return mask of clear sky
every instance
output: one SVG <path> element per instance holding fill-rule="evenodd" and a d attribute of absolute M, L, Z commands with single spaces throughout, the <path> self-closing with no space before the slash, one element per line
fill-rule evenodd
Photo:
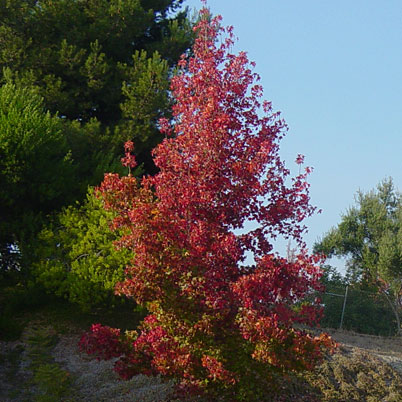
<path fill-rule="evenodd" d="M 289 127 L 289 133 L 282 143 L 281 154 L 291 170 L 296 169 L 293 161 L 298 153 L 304 154 L 307 165 L 314 167 L 314 171 L 310 178 L 312 203 L 322 209 L 322 213 L 306 221 L 310 232 L 304 237 L 309 247 L 340 220 L 341 214 L 354 204 L 354 196 L 358 190 L 368 191 L 376 186 L 383 178 L 391 176 L 396 187 L 402 191 L 402 0 L 396 0 L 305 0 L 209 0 L 208 5 L 213 14 L 222 14 L 224 25 L 233 25 L 235 34 L 239 38 L 235 51 L 244 50 L 257 65 L 255 70 L 261 77 L 265 99 L 272 101 L 275 110 L 280 110 Z M 200 0 L 186 0 L 183 4 L 198 10 L 201 6 Z"/>

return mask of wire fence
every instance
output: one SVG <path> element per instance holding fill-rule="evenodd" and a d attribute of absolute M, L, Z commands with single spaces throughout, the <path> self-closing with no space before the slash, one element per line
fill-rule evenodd
<path fill-rule="evenodd" d="M 397 330 L 397 322 L 393 311 L 388 301 L 385 296 L 379 293 L 358 289 L 352 286 L 328 286 L 325 292 L 318 295 L 324 308 L 324 315 L 320 325 L 323 327 L 345 329 L 361 333 L 386 336 L 392 336 L 396 334 Z"/>

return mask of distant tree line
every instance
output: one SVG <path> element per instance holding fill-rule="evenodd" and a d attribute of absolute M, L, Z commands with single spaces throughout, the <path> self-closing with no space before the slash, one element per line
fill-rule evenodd
<path fill-rule="evenodd" d="M 325 291 L 319 294 L 323 308 L 323 317 L 320 323 L 321 327 L 339 329 L 374 335 L 390 336 L 397 334 L 397 326 L 393 311 L 385 297 L 379 292 L 375 285 L 365 282 L 358 282 L 350 283 L 348 277 L 340 275 L 335 268 L 325 264 L 322 282 L 325 287 Z"/>

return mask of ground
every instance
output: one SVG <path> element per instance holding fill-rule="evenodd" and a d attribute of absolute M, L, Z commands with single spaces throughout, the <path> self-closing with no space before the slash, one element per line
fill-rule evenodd
<path fill-rule="evenodd" d="M 112 401 L 119 402 L 128 401 L 155 402 L 168 400 L 172 386 L 158 378 L 150 378 L 138 375 L 129 381 L 120 381 L 112 370 L 113 362 L 100 362 L 79 352 L 77 344 L 82 330 L 72 328 L 59 334 L 50 324 L 39 321 L 31 321 L 25 329 L 20 339 L 16 341 L 0 342 L 0 398 L 1 402 L 46 401 Z M 349 359 L 353 356 L 360 356 L 360 360 L 366 360 L 380 368 L 380 359 L 402 374 L 402 338 L 388 338 L 364 335 L 343 331 L 328 331 L 340 345 L 339 352 L 342 358 Z M 391 398 L 380 399 L 386 401 L 402 401 L 402 388 L 398 387 Z M 352 400 L 376 400 L 374 399 L 362 399 L 358 396 Z M 343 400 L 340 396 L 328 400 Z"/>

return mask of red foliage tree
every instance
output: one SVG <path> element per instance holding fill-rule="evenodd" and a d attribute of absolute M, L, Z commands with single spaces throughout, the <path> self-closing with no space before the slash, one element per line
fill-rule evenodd
<path fill-rule="evenodd" d="M 133 298 L 151 312 L 137 331 L 122 335 L 118 330 L 97 325 L 81 339 L 81 347 L 88 352 L 97 354 L 101 358 L 120 357 L 115 368 L 124 379 L 139 373 L 154 375 L 159 374 L 177 379 L 177 392 L 206 394 L 213 398 L 226 397 L 231 400 L 263 400 L 269 390 L 275 390 L 276 380 L 286 372 L 311 368 L 320 357 L 324 346 L 332 348 L 332 341 L 327 336 L 313 337 L 293 324 L 312 324 L 318 321 L 321 311 L 317 303 L 301 303 L 311 291 L 319 289 L 320 270 L 315 259 L 302 251 L 291 262 L 273 253 L 272 239 L 279 235 L 295 239 L 303 251 L 303 219 L 315 212 L 309 203 L 307 177 L 309 169 L 292 179 L 278 154 L 280 140 L 286 130 L 285 124 L 267 101 L 261 104 L 262 89 L 245 53 L 234 55 L 229 52 L 233 42 L 232 30 L 228 27 L 225 41 L 217 46 L 222 30 L 219 17 L 212 19 L 205 8 L 195 29 L 197 34 L 192 56 L 182 56 L 180 73 L 172 79 L 171 89 L 175 102 L 172 121 L 161 121 L 161 131 L 166 134 L 165 140 L 154 151 L 154 160 L 160 171 L 156 176 L 143 178 L 139 184 L 134 177 L 119 177 L 114 174 L 106 175 L 100 188 L 107 207 L 119 212 L 114 225 L 125 229 L 127 234 L 118 245 L 133 250 L 132 264 L 126 269 L 126 280 L 117 286 L 117 292 Z M 128 144 L 123 162 L 128 165 L 136 163 L 130 156 L 133 144 Z M 254 254 L 255 266 L 244 266 L 247 252 Z M 251 220 L 254 229 L 244 234 L 237 234 Z M 260 117 L 259 112 L 262 107 L 264 114 Z"/>

